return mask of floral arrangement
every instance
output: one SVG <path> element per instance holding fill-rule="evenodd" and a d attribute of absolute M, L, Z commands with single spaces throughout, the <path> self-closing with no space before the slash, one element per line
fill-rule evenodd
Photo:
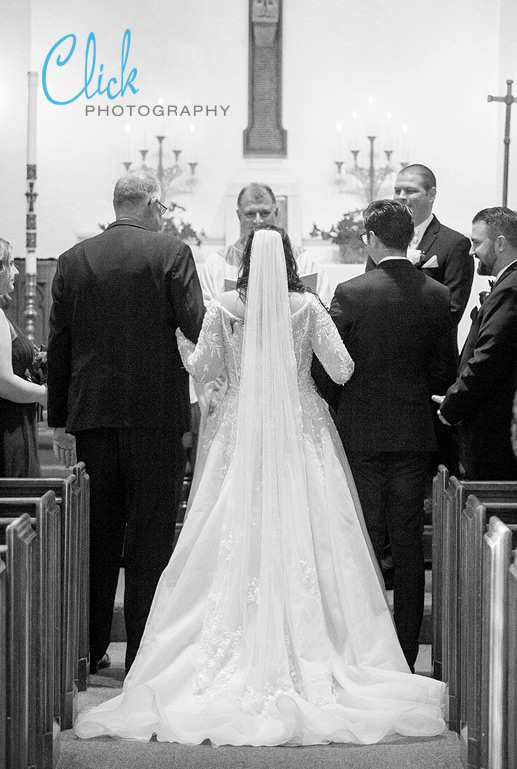
<path fill-rule="evenodd" d="M 324 240 L 329 240 L 339 245 L 343 245 L 354 242 L 358 239 L 363 227 L 362 209 L 358 209 L 344 213 L 341 219 L 328 230 L 320 229 L 315 223 L 310 234 L 311 237 L 320 237 Z"/>
<path fill-rule="evenodd" d="M 205 236 L 205 232 L 201 229 L 198 234 L 191 224 L 180 219 L 176 222 L 176 212 L 187 210 L 177 203 L 171 202 L 168 206 L 168 212 L 164 216 L 161 227 L 161 231 L 174 236 L 187 243 L 193 243 L 198 246 L 201 245 L 202 240 Z M 99 224 L 99 226 L 102 231 L 106 230 L 107 225 Z"/>
<path fill-rule="evenodd" d="M 48 375 L 47 358 L 47 347 L 43 344 L 38 347 L 34 347 L 34 355 L 33 360 L 26 373 L 28 380 L 37 384 L 46 384 Z"/>
<path fill-rule="evenodd" d="M 199 233 L 193 228 L 191 224 L 180 219 L 176 221 L 175 216 L 175 212 L 180 211 L 184 212 L 186 209 L 177 203 L 171 202 L 168 207 L 173 216 L 165 214 L 162 224 L 161 231 L 172 235 L 186 242 L 194 243 L 198 246 L 201 245 L 202 239 L 205 235 L 204 231 L 200 229 Z"/>

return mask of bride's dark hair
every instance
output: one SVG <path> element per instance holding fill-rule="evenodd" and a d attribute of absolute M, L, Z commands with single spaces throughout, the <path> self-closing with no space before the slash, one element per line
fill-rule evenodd
<path fill-rule="evenodd" d="M 304 285 L 300 279 L 290 240 L 285 230 L 269 223 L 254 228 L 250 234 L 244 248 L 241 267 L 238 279 L 236 285 L 236 289 L 240 296 L 241 300 L 245 301 L 247 292 L 253 239 L 256 232 L 260 230 L 271 230 L 280 234 L 282 241 L 286 264 L 288 285 L 288 291 L 302 293 L 311 290 Z"/>

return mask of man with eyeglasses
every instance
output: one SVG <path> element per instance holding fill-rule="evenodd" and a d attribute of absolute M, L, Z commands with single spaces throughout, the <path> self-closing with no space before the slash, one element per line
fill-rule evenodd
<path fill-rule="evenodd" d="M 212 298 L 225 291 L 225 280 L 236 281 L 241 263 L 243 250 L 249 235 L 255 226 L 262 223 L 278 224 L 278 207 L 274 193 L 268 185 L 254 182 L 246 186 L 240 191 L 237 201 L 237 214 L 241 227 L 241 236 L 235 243 L 209 255 L 203 267 L 200 278 L 205 302 L 208 303 Z M 324 303 L 330 300 L 330 290 L 327 275 L 302 247 L 293 245 L 293 252 L 300 275 L 317 273 L 317 292 Z"/>
<path fill-rule="evenodd" d="M 182 436 L 189 428 L 188 377 L 182 366 L 174 333 L 178 326 L 191 341 L 197 342 L 204 314 L 202 294 L 191 249 L 178 239 L 160 232 L 161 218 L 167 208 L 160 201 L 161 188 L 155 176 L 144 171 L 126 175 L 115 184 L 113 202 L 117 219 L 103 233 L 77 244 L 59 257 L 52 289 L 53 298 L 48 355 L 48 424 L 54 428 L 54 451 L 67 467 L 74 462 L 75 448 L 90 477 L 90 672 L 109 665 L 108 654 L 113 608 L 121 560 L 124 551 L 125 581 L 124 610 L 127 636 L 126 671 L 135 658 L 159 577 L 172 553 L 176 517 L 186 464 Z"/>

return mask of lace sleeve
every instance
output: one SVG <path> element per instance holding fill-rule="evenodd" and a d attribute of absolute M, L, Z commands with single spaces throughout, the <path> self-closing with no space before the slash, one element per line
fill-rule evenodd
<path fill-rule="evenodd" d="M 224 366 L 224 350 L 221 317 L 218 303 L 213 300 L 208 305 L 197 345 L 193 344 L 178 328 L 176 332 L 178 347 L 184 366 L 197 382 L 210 382 L 217 378 Z"/>
<path fill-rule="evenodd" d="M 349 380 L 354 370 L 354 363 L 349 354 L 329 313 L 315 297 L 311 302 L 311 323 L 310 330 L 312 347 L 316 355 L 333 381 L 339 384 L 343 384 Z"/>

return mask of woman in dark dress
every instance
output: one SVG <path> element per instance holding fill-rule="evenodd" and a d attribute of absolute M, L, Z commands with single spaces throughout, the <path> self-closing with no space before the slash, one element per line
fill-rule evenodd
<path fill-rule="evenodd" d="M 46 387 L 29 381 L 25 373 L 32 363 L 34 356 L 34 347 L 20 329 L 13 324 L 0 308 L 0 477 L 32 477 L 41 475 L 37 452 L 36 425 L 36 407 L 39 403 L 46 408 L 47 396 Z M 0 238 L 0 297 L 5 297 L 14 290 L 14 279 L 18 272 L 13 260 L 11 244 Z"/>

